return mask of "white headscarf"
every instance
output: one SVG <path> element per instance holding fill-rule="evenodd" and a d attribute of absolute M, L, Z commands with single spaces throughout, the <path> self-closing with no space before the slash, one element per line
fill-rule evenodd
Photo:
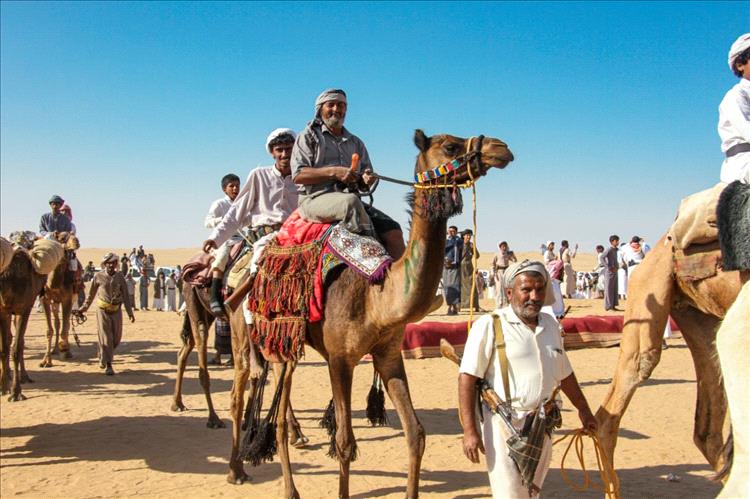
<path fill-rule="evenodd" d="M 738 38 L 732 45 L 729 51 L 728 56 L 728 63 L 730 70 L 734 71 L 734 61 L 738 55 L 739 55 L 748 48 L 750 47 L 750 33 L 745 33 Z"/>
<path fill-rule="evenodd" d="M 325 90 L 316 98 L 315 105 L 315 112 L 316 118 L 319 114 L 320 108 L 324 103 L 332 101 L 338 101 L 342 102 L 347 103 L 347 98 L 346 94 L 344 90 L 331 88 Z"/>
<path fill-rule="evenodd" d="M 270 133 L 267 138 L 266 143 L 266 147 L 270 154 L 271 151 L 271 147 L 270 145 L 272 141 L 279 137 L 283 135 L 291 135 L 292 139 L 296 139 L 296 133 L 292 129 L 288 128 L 277 128 Z"/>
<path fill-rule="evenodd" d="M 554 304 L 555 300 L 548 271 L 542 262 L 536 261 L 524 260 L 524 261 L 511 264 L 505 271 L 503 275 L 503 283 L 505 289 L 512 289 L 514 280 L 519 274 L 527 272 L 536 272 L 543 277 L 545 284 L 545 299 L 543 305 L 546 306 Z"/>

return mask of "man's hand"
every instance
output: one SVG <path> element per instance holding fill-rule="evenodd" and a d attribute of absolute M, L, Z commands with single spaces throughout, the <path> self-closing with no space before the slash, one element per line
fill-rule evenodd
<path fill-rule="evenodd" d="M 335 170 L 334 175 L 337 180 L 347 185 L 351 184 L 355 184 L 359 179 L 359 174 L 349 168 L 341 166 L 342 167 L 332 167 L 336 169 Z"/>
<path fill-rule="evenodd" d="M 129 317 L 130 322 L 133 323 L 135 322 L 135 316 L 132 314 L 130 314 Z"/>
<path fill-rule="evenodd" d="M 475 431 L 465 429 L 463 437 L 463 451 L 467 458 L 473 463 L 479 463 L 479 451 L 484 455 L 485 451 L 480 435 Z"/>
<path fill-rule="evenodd" d="M 212 249 L 216 249 L 217 247 L 216 242 L 210 239 L 203 242 L 202 248 L 204 252 L 205 253 L 209 253 Z"/>
<path fill-rule="evenodd" d="M 598 423 L 595 417 L 587 407 L 584 411 L 579 411 L 579 417 L 583 428 L 591 433 L 595 433 L 598 429 Z"/>
<path fill-rule="evenodd" d="M 78 313 L 81 314 L 85 314 L 88 309 L 88 306 L 86 305 L 81 308 L 78 309 Z"/>
<path fill-rule="evenodd" d="M 377 179 L 377 176 L 373 173 L 371 169 L 368 169 L 363 172 L 362 178 L 364 182 L 367 186 L 370 186 L 374 184 Z"/>

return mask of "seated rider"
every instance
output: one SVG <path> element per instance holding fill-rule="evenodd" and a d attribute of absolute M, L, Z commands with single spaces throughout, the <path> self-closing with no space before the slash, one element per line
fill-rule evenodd
<path fill-rule="evenodd" d="M 719 115 L 718 132 L 722 141 L 721 146 L 725 159 L 722 165 L 720 178 L 722 182 L 729 183 L 738 180 L 746 184 L 750 184 L 750 33 L 746 33 L 738 38 L 731 46 L 728 57 L 728 62 L 730 69 L 741 80 L 727 92 L 719 107 Z"/>
<path fill-rule="evenodd" d="M 242 239 L 238 234 L 230 234 L 227 240 L 218 245 L 217 249 L 214 253 L 214 259 L 212 265 L 212 274 L 210 307 L 213 314 L 224 317 L 223 304 L 221 297 L 221 291 L 223 275 L 229 256 L 230 248 Z M 224 176 L 221 180 L 221 188 L 225 195 L 212 203 L 203 223 L 206 228 L 213 229 L 221 222 L 224 216 L 229 210 L 232 204 L 237 197 L 240 190 L 240 178 L 236 175 L 231 173 Z"/>
<path fill-rule="evenodd" d="M 287 128 L 280 128 L 273 131 L 267 138 L 266 145 L 268 151 L 274 159 L 274 165 L 259 167 L 250 172 L 243 188 L 219 223 L 215 226 L 208 238 L 203 244 L 203 249 L 206 253 L 226 241 L 240 229 L 248 228 L 246 237 L 253 245 L 253 255 L 251 263 L 251 273 L 257 272 L 255 265 L 266 243 L 278 231 L 282 224 L 297 207 L 298 201 L 297 186 L 292 182 L 290 163 L 295 137 L 294 131 Z M 214 297 L 211 301 L 211 311 L 216 314 L 224 314 L 222 300 L 216 297 L 220 311 L 214 308 Z"/>
<path fill-rule="evenodd" d="M 62 232 L 70 233 L 72 229 L 71 221 L 66 215 L 62 213 L 61 209 L 65 201 L 59 195 L 53 195 L 49 201 L 51 212 L 42 214 L 40 221 L 39 232 L 41 237 L 49 239 L 55 239 L 58 234 Z"/>
<path fill-rule="evenodd" d="M 344 90 L 328 89 L 319 95 L 315 103 L 315 117 L 296 138 L 291 160 L 292 177 L 299 186 L 299 213 L 302 218 L 315 222 L 327 223 L 341 221 L 350 232 L 379 237 L 384 242 L 387 252 L 397 260 L 405 250 L 402 232 L 399 224 L 379 210 L 363 204 L 356 194 L 357 188 L 366 188 L 373 185 L 377 178 L 373 173 L 370 158 L 364 143 L 343 126 L 347 110 L 347 99 Z M 357 171 L 351 169 L 352 154 L 358 154 L 360 159 Z"/>

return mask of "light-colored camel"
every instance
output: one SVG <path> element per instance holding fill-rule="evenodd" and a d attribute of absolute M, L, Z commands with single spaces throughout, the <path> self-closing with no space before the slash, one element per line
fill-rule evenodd
<path fill-rule="evenodd" d="M 336 429 L 334 435 L 336 456 L 340 464 L 339 497 L 349 497 L 350 464 L 357 452 L 351 424 L 351 396 L 353 372 L 362 357 L 369 353 L 400 419 L 407 440 L 409 463 L 406 497 L 417 497 L 421 462 L 425 444 L 425 433 L 413 408 L 400 349 L 406 324 L 423 318 L 433 305 L 443 266 L 447 219 L 461 210 L 461 192 L 451 185 L 469 180 L 469 168 L 474 179 L 482 176 L 492 167 L 504 167 L 514 159 L 506 144 L 497 139 L 483 137 L 467 139 L 446 135 L 427 136 L 419 129 L 414 138 L 419 151 L 414 172 L 424 172 L 458 158 L 460 169 L 432 183 L 446 184 L 444 189 L 415 189 L 412 207 L 412 219 L 410 237 L 405 254 L 395 262 L 381 285 L 369 285 L 367 280 L 350 269 L 343 270 L 327 288 L 323 321 L 308 326 L 306 343 L 320 353 L 328 363 L 334 401 Z M 287 424 L 281 415 L 277 425 L 276 441 L 283 473 L 286 497 L 299 497 L 293 479 L 286 440 Z M 288 362 L 278 414 L 285 415 L 294 364 Z M 230 480 L 245 475 L 233 449 L 230 465 Z M 275 372 L 280 371 L 280 364 L 274 364 Z"/>
<path fill-rule="evenodd" d="M 727 403 L 716 348 L 716 330 L 737 296 L 742 285 L 743 278 L 738 271 L 726 272 L 719 270 L 715 276 L 695 281 L 687 281 L 675 275 L 672 241 L 665 236 L 649 252 L 628 283 L 628 297 L 624 320 L 623 332 L 617 368 L 604 400 L 596 415 L 599 422 L 599 438 L 606 454 L 612 463 L 620 421 L 637 387 L 648 378 L 660 360 L 663 331 L 670 314 L 678 325 L 693 358 L 697 382 L 697 398 L 695 414 L 694 442 L 714 469 L 719 470 L 724 462 L 721 453 L 724 440 L 723 433 L 725 427 Z M 710 253 L 718 258 L 719 252 L 717 244 L 690 247 L 691 253 Z"/>
<path fill-rule="evenodd" d="M 728 312 L 717 334 L 717 349 L 722 370 L 732 426 L 732 453 L 730 474 L 718 498 L 723 499 L 750 497 L 750 428 L 747 423 L 750 419 L 750 392 L 747 388 L 747 380 L 750 376 L 750 344 L 748 340 L 750 336 L 750 280 L 743 285 L 736 300 Z"/>
<path fill-rule="evenodd" d="M 209 413 L 207 427 L 212 428 L 224 428 L 225 424 L 215 412 L 211 397 L 210 382 L 207 360 L 207 344 L 208 332 L 215 316 L 210 312 L 209 288 L 198 288 L 184 281 L 183 288 L 186 304 L 186 313 L 183 320 L 183 328 L 181 334 L 183 344 L 178 354 L 176 382 L 171 410 L 181 412 L 187 410 L 182 400 L 182 384 L 189 354 L 195 347 L 198 353 L 199 379 L 207 401 Z M 244 387 L 252 370 L 256 375 L 252 377 L 254 381 L 262 369 L 253 345 L 248 340 L 247 327 L 241 307 L 234 311 L 227 307 L 226 311 L 229 318 L 232 337 L 232 344 L 235 361 L 235 379 L 232 395 L 232 417 L 236 428 L 232 439 L 238 446 L 239 440 L 239 422 L 242 416 L 242 409 L 244 401 Z M 308 440 L 304 435 L 290 405 L 288 415 L 292 428 L 291 443 L 296 447 L 304 446 Z M 238 391 L 233 390 L 235 385 L 243 388 Z M 239 384 L 238 377 L 245 380 Z"/>
<path fill-rule="evenodd" d="M 52 367 L 52 355 L 58 348 L 61 358 L 67 359 L 72 357 L 70 350 L 69 338 L 73 301 L 77 296 L 73 276 L 69 270 L 69 263 L 73 254 L 79 247 L 78 239 L 72 234 L 63 233 L 58 240 L 65 248 L 65 255 L 54 270 L 48 277 L 44 289 L 44 293 L 41 300 L 45 313 L 47 328 L 47 350 L 40 366 L 46 368 Z M 62 311 L 62 321 L 60 317 L 60 307 Z"/>
<path fill-rule="evenodd" d="M 8 268 L 0 274 L 0 325 L 2 362 L 0 376 L 0 383 L 2 387 L 2 394 L 11 393 L 9 401 L 18 401 L 26 399 L 22 393 L 21 382 L 32 382 L 26 371 L 24 363 L 24 349 L 25 333 L 28 323 L 29 316 L 36 298 L 42 289 L 47 277 L 36 272 L 27 253 L 18 250 L 14 255 Z M 13 373 L 12 386 L 9 379 L 11 350 L 13 362 Z M 15 326 L 15 335 L 12 334 L 11 327 L 13 321 Z M 11 338 L 13 338 L 13 344 L 11 348 Z"/>

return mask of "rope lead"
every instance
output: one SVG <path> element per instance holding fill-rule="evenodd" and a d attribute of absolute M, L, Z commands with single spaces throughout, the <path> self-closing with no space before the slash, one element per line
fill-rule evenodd
<path fill-rule="evenodd" d="M 553 446 L 572 436 L 564 453 L 561 462 L 560 469 L 563 480 L 574 490 L 578 492 L 583 492 L 590 488 L 604 493 L 607 499 L 619 499 L 620 495 L 620 486 L 619 479 L 616 472 L 611 463 L 609 463 L 601 447 L 598 437 L 594 434 L 587 431 L 581 428 L 554 441 Z M 592 438 L 599 473 L 604 487 L 598 488 L 592 484 L 583 459 L 583 437 L 587 435 Z M 573 482 L 568 476 L 564 466 L 566 458 L 572 446 L 575 446 L 576 454 L 583 471 L 583 483 L 579 485 Z"/>

